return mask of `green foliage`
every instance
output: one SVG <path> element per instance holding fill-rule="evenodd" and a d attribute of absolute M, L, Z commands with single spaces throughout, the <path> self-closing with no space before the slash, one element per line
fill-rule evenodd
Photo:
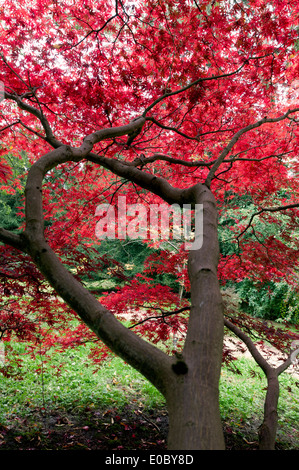
<path fill-rule="evenodd" d="M 239 294 L 236 290 L 234 286 L 229 286 L 224 289 L 221 290 L 222 297 L 224 309 L 224 312 L 226 313 L 237 315 L 239 314 L 240 310 L 241 299 Z"/>
<path fill-rule="evenodd" d="M 299 324 L 299 300 L 298 293 L 290 286 L 284 282 L 277 283 L 271 282 L 265 285 L 255 285 L 249 280 L 244 280 L 235 286 L 239 295 L 242 300 L 241 305 L 241 309 L 253 316 L 268 320 L 285 321 L 296 324 Z"/>
<path fill-rule="evenodd" d="M 279 321 L 283 321 L 296 324 L 297 326 L 299 323 L 299 294 L 289 290 L 286 295 L 281 304 L 280 315 Z"/>
<path fill-rule="evenodd" d="M 218 233 L 220 250 L 223 256 L 228 256 L 237 252 L 237 245 L 231 241 L 235 239 L 235 235 L 231 230 L 237 227 L 240 220 L 251 212 L 254 212 L 254 206 L 252 202 L 252 197 L 248 194 L 239 195 L 232 191 L 226 191 L 223 208 L 221 210 L 218 225 Z"/>
<path fill-rule="evenodd" d="M 26 172 L 29 165 L 28 160 L 23 151 L 20 158 L 10 154 L 5 155 L 5 159 L 12 169 L 14 183 L 9 183 L 7 186 L 0 189 L 0 226 L 8 230 L 14 231 L 18 230 L 23 220 L 20 214 L 20 208 L 24 207 L 23 192 L 23 184 L 22 177 Z"/>
<path fill-rule="evenodd" d="M 3 190 L 0 193 L 0 226 L 8 230 L 17 231 L 20 226 L 22 222 L 21 216 L 16 215 L 18 212 L 18 207 L 20 207 L 22 203 L 21 199 L 22 197 L 20 191 L 16 191 L 13 195 Z"/>
<path fill-rule="evenodd" d="M 235 432 L 239 430 L 243 432 L 251 428 L 254 430 L 254 438 L 257 439 L 256 433 L 263 419 L 263 409 L 267 384 L 266 377 L 253 359 L 241 358 L 234 362 L 238 373 L 232 373 L 231 368 L 223 367 L 222 370 L 220 384 L 220 407 L 223 420 L 228 423 Z M 298 379 L 290 374 L 286 372 L 279 376 L 280 392 L 278 407 L 279 423 L 278 422 L 277 442 L 289 439 L 295 443 L 298 442 L 299 435 L 297 425 L 299 421 L 298 394 Z"/>
<path fill-rule="evenodd" d="M 120 409 L 130 401 L 136 402 L 141 401 L 144 406 L 150 406 L 154 403 L 163 403 L 163 398 L 156 389 L 135 370 L 124 364 L 120 358 L 112 357 L 104 363 L 99 372 L 89 357 L 90 349 L 89 345 L 78 347 L 64 353 L 57 353 L 53 350 L 44 355 L 37 355 L 35 359 L 27 352 L 25 344 L 14 343 L 13 349 L 7 353 L 5 369 L 9 374 L 6 378 L 1 372 L 0 391 L 0 423 L 5 423 L 14 416 L 30 414 L 30 410 L 42 409 L 47 410 L 62 407 L 67 410 L 79 410 L 88 405 L 102 409 L 109 408 L 115 403 Z M 18 356 L 18 361 L 14 360 Z"/>
<path fill-rule="evenodd" d="M 115 260 L 123 265 L 125 269 L 125 274 L 132 277 L 143 270 L 143 266 L 144 262 L 149 255 L 152 251 L 147 245 L 138 239 L 134 240 L 129 239 L 124 241 L 117 239 L 113 240 L 105 239 L 107 240 L 102 240 L 100 245 L 98 246 L 98 250 L 100 254 L 106 254 Z"/>
<path fill-rule="evenodd" d="M 133 279 L 137 273 L 143 273 L 145 260 L 157 250 L 150 247 L 143 241 L 136 239 L 137 240 L 128 239 L 124 241 L 116 239 L 104 239 L 99 245 L 95 247 L 99 254 L 99 256 L 105 256 L 108 262 L 107 269 L 100 271 L 91 272 L 90 276 L 95 282 L 89 283 L 90 288 L 94 289 L 97 282 L 100 289 L 103 288 L 111 288 L 117 285 L 122 285 L 122 281 L 120 277 L 117 276 L 117 264 L 121 265 L 123 275 L 129 279 Z M 154 276 L 156 282 L 171 287 L 174 291 L 178 291 L 179 287 L 176 276 L 169 273 L 156 274 Z M 84 281 L 88 282 L 86 278 L 82 277 Z M 111 262 L 109 264 L 109 258 Z"/>

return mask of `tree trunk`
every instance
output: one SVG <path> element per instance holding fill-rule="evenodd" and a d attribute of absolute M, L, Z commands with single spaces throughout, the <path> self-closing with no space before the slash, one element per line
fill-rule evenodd
<path fill-rule="evenodd" d="M 267 391 L 264 406 L 264 418 L 259 430 L 259 450 L 275 450 L 275 444 L 278 422 L 278 413 L 277 411 L 279 395 L 279 381 L 277 377 L 289 367 L 292 362 L 292 355 L 290 354 L 288 358 L 279 366 L 276 368 L 271 366 L 267 361 L 260 353 L 249 336 L 248 336 L 229 320 L 225 319 L 224 321 L 226 326 L 232 331 L 245 343 L 256 362 L 265 373 L 267 380 Z"/>
<path fill-rule="evenodd" d="M 218 389 L 212 386 L 203 386 L 202 374 L 199 374 L 195 367 L 194 371 L 188 369 L 188 375 L 178 378 L 167 398 L 167 405 L 169 420 L 168 450 L 224 450 L 225 447 L 222 426 L 219 409 L 218 393 Z"/>
<path fill-rule="evenodd" d="M 279 384 L 278 375 L 276 371 L 272 369 L 270 373 L 267 376 L 268 385 L 267 390 L 264 407 L 264 419 L 259 431 L 259 450 L 275 450 L 275 445 L 278 422 L 278 413 L 277 411 L 279 395 Z"/>
<path fill-rule="evenodd" d="M 202 185 L 197 193 L 196 202 L 203 205 L 203 246 L 197 250 L 191 250 L 189 254 L 189 273 L 191 285 L 191 310 L 186 340 L 182 356 L 178 358 L 173 368 L 177 376 L 166 396 L 169 414 L 169 430 L 168 447 L 172 450 L 184 449 L 189 450 L 222 450 L 225 446 L 219 407 L 219 380 L 222 361 L 223 341 L 223 315 L 222 300 L 217 275 L 217 269 L 219 254 L 217 227 L 217 212 L 214 198 L 210 190 Z"/>

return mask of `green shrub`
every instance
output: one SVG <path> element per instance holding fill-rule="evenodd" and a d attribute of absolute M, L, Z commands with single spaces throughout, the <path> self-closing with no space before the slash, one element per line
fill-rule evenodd
<path fill-rule="evenodd" d="M 236 290 L 241 299 L 241 303 L 240 308 L 244 311 L 252 316 L 274 321 L 286 321 L 295 324 L 299 324 L 299 295 L 293 288 L 284 282 L 277 283 L 271 282 L 267 284 L 255 285 L 250 280 L 245 280 L 236 285 Z"/>

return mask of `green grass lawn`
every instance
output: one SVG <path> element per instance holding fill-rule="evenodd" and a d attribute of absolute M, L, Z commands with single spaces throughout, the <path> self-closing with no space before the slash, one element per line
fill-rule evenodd
<path fill-rule="evenodd" d="M 23 344 L 14 344 L 15 349 L 22 361 L 21 367 L 15 366 L 11 377 L 4 377 L 1 373 L 0 390 L 0 421 L 4 422 L 13 415 L 22 415 L 27 413 L 28 409 L 39 407 L 43 408 L 63 407 L 67 409 L 84 407 L 88 405 L 104 408 L 109 407 L 116 403 L 120 409 L 129 402 L 137 402 L 141 400 L 145 407 L 158 406 L 163 402 L 163 398 L 158 391 L 137 372 L 118 358 L 113 356 L 104 362 L 99 369 L 95 367 L 88 355 L 89 346 L 83 346 L 61 353 L 52 352 L 43 357 L 38 356 L 34 359 L 27 353 Z"/>
<path fill-rule="evenodd" d="M 253 359 L 244 358 L 236 360 L 236 367 L 241 373 L 234 373 L 226 367 L 223 367 L 221 376 L 220 389 L 220 407 L 223 420 L 233 429 L 240 432 L 247 430 L 253 437 L 262 421 L 263 417 L 263 409 L 267 383 L 265 376 Z M 299 449 L 299 379 L 285 372 L 279 376 L 280 388 L 280 395 L 278 407 L 279 422 L 279 426 L 277 434 L 277 442 L 289 442 L 290 447 Z"/>
<path fill-rule="evenodd" d="M 80 347 L 58 354 L 53 351 L 46 356 L 37 356 L 34 360 L 26 351 L 25 345 L 15 343 L 14 353 L 10 353 L 11 362 L 7 359 L 6 366 L 11 365 L 17 357 L 22 359 L 21 364 L 13 367 L 10 371 L 13 376 L 7 377 L 0 375 L 0 425 L 6 426 L 17 425 L 18 421 L 26 419 L 30 427 L 39 425 L 36 418 L 38 412 L 45 416 L 54 410 L 63 410 L 80 416 L 80 412 L 87 409 L 94 410 L 123 409 L 128 405 L 140 410 L 156 410 L 163 409 L 165 405 L 163 396 L 136 371 L 116 357 L 112 356 L 97 370 L 88 357 L 89 345 Z M 225 426 L 234 434 L 250 436 L 253 440 L 257 440 L 257 430 L 262 421 L 266 382 L 262 372 L 251 359 L 241 359 L 235 362 L 240 373 L 235 373 L 225 365 L 222 370 L 220 386 L 220 401 L 221 413 Z M 299 381 L 286 372 L 280 376 L 281 391 L 279 405 L 279 426 L 277 441 L 284 443 L 288 448 L 299 449 L 299 434 L 298 430 L 299 414 L 299 396 L 298 387 Z"/>

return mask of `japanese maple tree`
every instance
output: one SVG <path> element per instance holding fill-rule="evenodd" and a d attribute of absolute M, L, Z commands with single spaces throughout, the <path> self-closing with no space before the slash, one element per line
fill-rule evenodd
<path fill-rule="evenodd" d="M 169 413 L 169 449 L 224 449 L 224 441 L 219 408 L 219 379 L 222 360 L 224 319 L 219 282 L 254 277 L 263 281 L 284 277 L 296 284 L 294 273 L 298 266 L 298 240 L 293 236 L 298 214 L 298 75 L 297 34 L 298 4 L 295 0 L 202 1 L 194 0 L 132 2 L 128 1 L 82 1 L 46 2 L 39 0 L 23 4 L 10 0 L 1 3 L 0 80 L 6 85 L 1 105 L 1 153 L 0 176 L 5 186 L 13 175 L 5 157 L 9 152 L 21 155 L 25 151 L 30 163 L 25 190 L 25 222 L 18 232 L 0 229 L 4 261 L 10 256 L 19 256 L 18 275 L 28 276 L 26 262 L 41 298 L 44 279 L 105 345 L 142 373 L 165 397 Z M 104 269 L 108 258 L 96 260 L 95 209 L 102 202 L 114 203 L 118 195 L 124 195 L 129 203 L 153 204 L 162 202 L 195 208 L 197 203 L 203 207 L 203 242 L 201 248 L 185 251 L 177 244 L 174 254 L 162 251 L 148 259 L 144 275 L 128 280 L 124 289 L 100 301 L 81 283 L 80 274 L 89 270 L 88 253 L 93 253 L 94 269 Z M 152 307 L 149 314 L 160 308 L 165 321 L 168 308 L 185 314 L 180 321 L 168 314 L 171 327 L 176 331 L 183 325 L 188 329 L 180 354 L 167 353 L 156 347 L 154 333 L 149 342 L 121 323 L 114 314 L 142 303 L 148 309 L 150 300 Z M 174 274 L 190 292 L 190 315 L 186 318 L 187 301 L 164 286 L 155 284 L 151 274 L 160 270 L 164 269 Z M 233 251 L 220 254 L 217 227 L 219 214 L 225 220 L 227 207 L 236 211 L 234 219 L 227 218 Z M 285 214 L 284 230 L 278 235 L 255 232 L 255 220 L 278 224 L 281 211 Z M 240 212 L 240 198 L 246 194 L 255 210 L 244 217 Z M 162 320 L 156 332 L 164 339 L 168 330 Z M 14 276 L 10 268 L 1 273 L 6 282 Z M 120 267 L 114 270 L 121 277 Z"/>

